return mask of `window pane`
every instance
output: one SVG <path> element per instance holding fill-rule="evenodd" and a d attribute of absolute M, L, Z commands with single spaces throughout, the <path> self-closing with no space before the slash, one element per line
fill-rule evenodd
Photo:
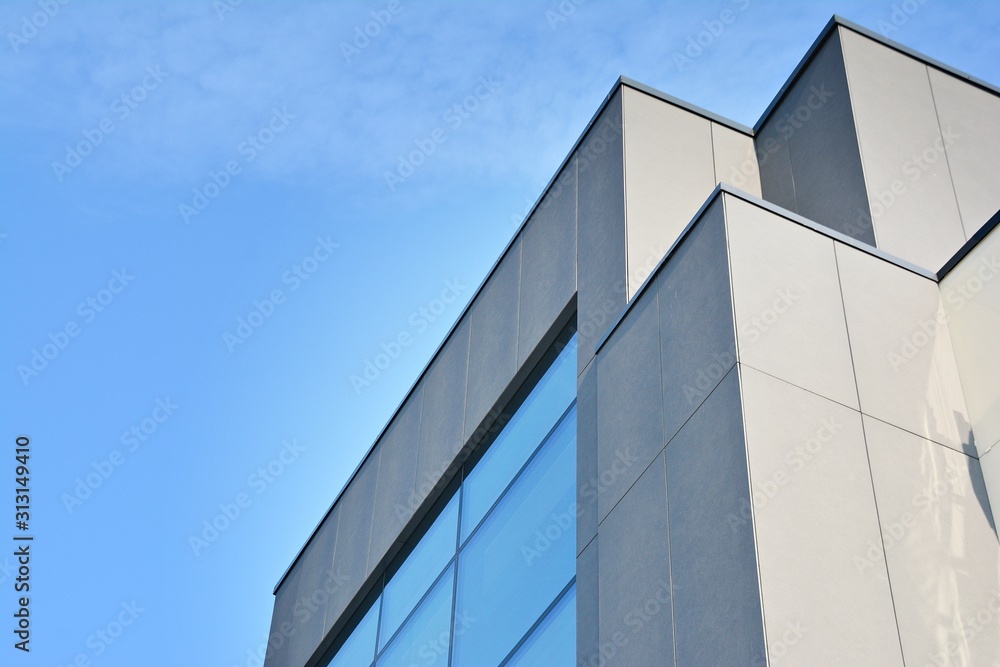
<path fill-rule="evenodd" d="M 519 649 L 517 653 L 506 663 L 506 667 L 534 667 L 540 665 L 547 667 L 574 667 L 576 656 L 576 598 L 574 586 L 564 595 L 555 608 L 550 611 L 546 618 Z"/>
<path fill-rule="evenodd" d="M 577 380 L 576 337 L 574 336 L 543 376 L 482 458 L 470 472 L 463 483 L 462 538 L 463 543 L 486 513 L 538 446 L 576 396 Z"/>
<path fill-rule="evenodd" d="M 354 667 L 370 665 L 374 658 L 380 599 L 378 599 L 353 631 L 350 636 L 341 647 L 329 665 L 331 667 Z"/>
<path fill-rule="evenodd" d="M 496 665 L 506 656 L 572 578 L 575 572 L 576 523 L 575 510 L 576 464 L 576 407 L 570 410 L 536 457 L 472 538 L 459 556 L 457 617 L 470 619 L 468 626 L 455 633 L 455 665 Z"/>
<path fill-rule="evenodd" d="M 386 584 L 383 594 L 383 608 L 379 644 L 379 650 L 386 645 L 406 617 L 410 613 L 441 571 L 455 555 L 458 518 L 458 493 L 451 500 L 398 570 Z"/>
<path fill-rule="evenodd" d="M 377 661 L 378 667 L 411 667 L 416 664 L 425 667 L 439 666 L 444 667 L 448 664 L 454 572 L 454 566 L 450 566 L 445 572 L 415 612 L 408 620 Z"/>

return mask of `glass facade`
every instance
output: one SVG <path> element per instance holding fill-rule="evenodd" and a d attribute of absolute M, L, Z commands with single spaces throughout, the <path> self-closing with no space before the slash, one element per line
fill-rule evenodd
<path fill-rule="evenodd" d="M 576 340 L 575 334 L 547 369 L 479 460 L 463 471 L 460 485 L 415 545 L 385 577 L 372 605 L 359 611 L 356 624 L 327 663 L 331 667 L 479 667 L 544 664 L 554 667 L 574 665 L 576 648 L 575 606 L 576 486 Z"/>

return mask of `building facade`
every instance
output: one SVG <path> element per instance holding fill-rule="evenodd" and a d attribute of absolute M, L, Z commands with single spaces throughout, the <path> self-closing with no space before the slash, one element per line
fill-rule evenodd
<path fill-rule="evenodd" d="M 993 511 L 1000 506 L 1000 207 L 1000 90 L 834 16 L 754 128 L 745 127 L 627 79 L 619 80 L 429 364 L 276 588 L 266 667 L 569 665 L 1000 665 L 1000 551 Z"/>

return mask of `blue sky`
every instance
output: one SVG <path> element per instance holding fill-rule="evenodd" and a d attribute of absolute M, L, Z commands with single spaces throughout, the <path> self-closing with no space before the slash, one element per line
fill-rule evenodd
<path fill-rule="evenodd" d="M 698 2 L 551 2 L 468 3 L 448 2 L 99 2 L 40 0 L 0 5 L 4 214 L 0 218 L 3 420 L 2 478 L 13 487 L 15 436 L 31 436 L 32 638 L 30 656 L 12 649 L 13 557 L 0 555 L 0 663 L 15 665 L 251 665 L 268 629 L 274 585 L 392 413 L 620 73 L 751 126 L 834 12 L 989 82 L 1000 84 L 1000 6 L 992 2 L 768 2 L 757 0 Z M 728 8 L 736 17 L 700 54 L 679 66 L 674 56 Z M 366 364 L 401 334 L 408 343 L 362 385 Z M 13 536 L 13 488 L 6 489 L 0 511 L 11 513 L 0 540 Z M 214 520 L 227 527 L 207 540 L 204 525 Z M 417 150 L 419 166 L 399 164 Z"/>

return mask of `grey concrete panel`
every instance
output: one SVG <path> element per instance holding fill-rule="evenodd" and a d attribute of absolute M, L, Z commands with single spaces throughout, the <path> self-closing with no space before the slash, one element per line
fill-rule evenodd
<path fill-rule="evenodd" d="M 660 349 L 663 373 L 663 415 L 665 442 L 669 441 L 736 362 L 736 353 L 723 200 L 720 196 L 704 213 L 695 227 L 674 252 L 658 276 L 656 285 L 660 326 Z"/>
<path fill-rule="evenodd" d="M 779 131 L 776 122 L 766 122 L 755 135 L 754 141 L 761 183 L 762 198 L 777 205 L 792 211 L 797 211 L 794 185 L 788 141 L 783 132 Z"/>
<path fill-rule="evenodd" d="M 962 246 L 965 237 L 947 163 L 944 140 L 940 132 L 925 64 L 850 30 L 838 29 L 841 36 L 869 200 L 879 249 L 935 272 Z"/>
<path fill-rule="evenodd" d="M 434 360 L 421 382 L 423 398 L 416 480 L 414 491 L 414 502 L 417 506 L 436 488 L 444 472 L 457 457 L 464 443 L 464 420 L 469 357 L 470 320 L 467 314 L 454 331 L 439 354 Z"/>
<path fill-rule="evenodd" d="M 758 197 L 762 197 L 759 167 L 756 156 L 753 137 L 715 122 L 711 124 L 716 183 L 725 182 Z"/>
<path fill-rule="evenodd" d="M 862 412 L 961 451 L 972 450 L 968 413 L 954 355 L 947 319 L 936 283 L 876 257 L 839 243 L 835 243 L 843 297 L 861 407 Z"/>
<path fill-rule="evenodd" d="M 628 666 L 672 664 L 674 651 L 672 621 L 666 485 L 664 461 L 662 453 L 654 461 L 600 527 L 598 552 L 600 585 L 599 595 L 600 601 L 599 635 L 601 647 L 608 647 L 613 654 L 604 664 Z"/>
<path fill-rule="evenodd" d="M 421 385 L 410 395 L 377 445 L 378 468 L 372 529 L 367 568 L 369 574 L 388 553 L 403 529 L 416 512 L 413 490 L 415 485 L 423 392 Z"/>
<path fill-rule="evenodd" d="M 771 663 L 818 666 L 865 665 L 903 665 L 885 562 L 879 553 L 873 554 L 872 567 L 860 571 L 854 560 L 880 541 L 879 527 L 860 414 L 842 405 L 740 364 L 750 474 L 764 616 Z"/>
<path fill-rule="evenodd" d="M 528 222 L 523 232 L 520 289 L 520 311 L 518 321 L 517 363 L 519 368 L 536 347 L 576 291 L 577 272 L 576 209 L 577 202 L 576 179 L 576 160 L 567 164 Z"/>
<path fill-rule="evenodd" d="M 739 354 L 741 362 L 853 408 L 859 407 L 833 240 L 746 201 L 725 195 Z"/>
<path fill-rule="evenodd" d="M 662 395 L 659 355 L 659 332 L 656 293 L 646 292 L 638 301 L 601 350 L 596 362 L 598 402 L 597 416 L 598 424 L 598 517 L 601 522 L 643 471 L 663 448 Z"/>
<path fill-rule="evenodd" d="M 612 97 L 577 151 L 578 179 L 578 291 L 579 371 L 583 370 L 593 357 L 594 346 L 603 337 L 609 325 L 625 306 L 626 300 L 624 179 L 621 90 Z"/>
<path fill-rule="evenodd" d="M 600 484 L 598 477 L 598 407 L 597 374 L 592 364 L 584 372 L 578 381 L 577 414 L 577 550 L 578 554 L 596 537 L 598 525 L 598 491 Z"/>
<path fill-rule="evenodd" d="M 764 663 L 765 642 L 752 523 L 744 518 L 749 507 L 750 495 L 738 372 L 734 367 L 665 449 L 670 535 L 670 556 L 677 665 L 751 665 Z"/>
<path fill-rule="evenodd" d="M 867 567 L 869 557 L 885 555 L 888 567 L 905 662 L 917 665 L 994 665 L 1000 655 L 1000 548 L 978 460 L 866 416 L 864 421 L 883 539 L 856 561 L 859 568 Z"/>
<path fill-rule="evenodd" d="M 330 594 L 326 614 L 328 627 L 332 626 L 360 590 L 366 579 L 369 545 L 371 536 L 376 484 L 378 475 L 378 457 L 369 457 L 344 492 L 338 503 L 340 515 L 337 546 L 334 562 L 334 569 L 338 577 L 338 586 Z"/>
<path fill-rule="evenodd" d="M 294 612 L 300 572 L 299 568 L 293 568 L 288 574 L 276 592 L 264 663 L 265 667 L 288 667 L 294 664 L 289 660 L 290 641 L 293 637 L 294 623 Z"/>
<path fill-rule="evenodd" d="M 291 620 L 294 630 L 289 640 L 288 665 L 304 665 L 321 642 L 325 634 L 325 623 L 328 601 L 341 584 L 334 565 L 335 550 L 338 534 L 339 506 L 327 517 L 309 542 L 296 565 L 300 570 Z"/>
<path fill-rule="evenodd" d="M 795 201 L 795 180 L 792 176 L 792 160 L 788 152 L 788 139 L 779 131 L 777 122 L 764 123 L 754 136 L 754 149 L 757 155 L 757 166 L 760 172 L 760 184 L 761 198 L 792 211 L 798 211 Z"/>
<path fill-rule="evenodd" d="M 1000 441 L 1000 348 L 996 341 L 1000 329 L 1000 226 L 991 232 L 940 282 L 941 295 L 948 319 L 948 324 L 978 454 L 983 454 Z"/>
<path fill-rule="evenodd" d="M 972 237 L 980 228 L 1000 207 L 1000 121 L 1000 97 L 935 68 L 927 68 L 942 136 L 950 139 L 945 149 L 966 237 Z"/>
<path fill-rule="evenodd" d="M 788 143 L 798 213 L 871 245 L 875 244 L 851 103 L 838 30 L 834 31 L 819 49 L 799 80 L 769 120 Z"/>
<path fill-rule="evenodd" d="M 711 122 L 689 111 L 626 86 L 623 93 L 628 295 L 630 299 L 697 212 L 716 184 Z"/>
<path fill-rule="evenodd" d="M 595 540 L 577 556 L 577 578 L 576 583 L 577 605 L 577 664 L 588 666 L 600 661 L 599 644 L 599 615 L 600 611 L 599 588 L 599 564 L 598 541 Z"/>
<path fill-rule="evenodd" d="M 469 439 L 511 382 L 517 369 L 517 350 L 521 260 L 521 241 L 519 238 L 510 248 L 471 307 L 471 334 L 468 385 L 465 418 L 465 441 Z"/>

